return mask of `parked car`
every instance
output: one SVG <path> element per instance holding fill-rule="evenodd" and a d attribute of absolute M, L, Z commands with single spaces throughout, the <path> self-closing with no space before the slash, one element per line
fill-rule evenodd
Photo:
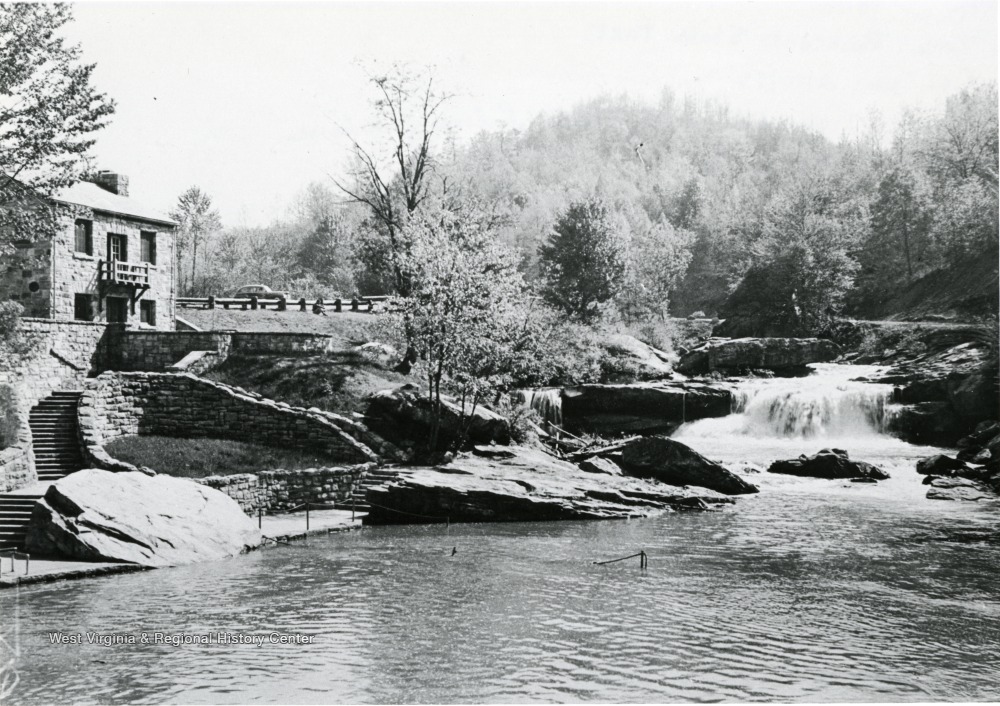
<path fill-rule="evenodd" d="M 256 296 L 258 298 L 282 298 L 289 299 L 288 292 L 273 290 L 268 286 L 260 284 L 254 284 L 241 287 L 233 294 L 233 298 L 238 298 L 249 299 Z"/>

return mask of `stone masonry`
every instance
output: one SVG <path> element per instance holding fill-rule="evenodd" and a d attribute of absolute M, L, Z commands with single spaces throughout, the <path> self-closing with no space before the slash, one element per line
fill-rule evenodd
<path fill-rule="evenodd" d="M 249 515 L 278 513 L 295 509 L 307 502 L 323 505 L 348 502 L 358 481 L 362 479 L 375 464 L 364 464 L 343 468 L 313 468 L 295 471 L 281 470 L 266 471 L 254 474 L 241 474 L 226 476 L 213 476 L 197 481 L 225 493 L 238 502 L 243 510 Z"/>
<path fill-rule="evenodd" d="M 103 446 L 115 438 L 128 435 L 157 435 L 189 438 L 206 437 L 254 442 L 278 447 L 311 448 L 350 463 L 379 462 L 381 457 L 397 460 L 400 452 L 361 425 L 336 414 L 326 413 L 314 408 L 308 410 L 269 400 L 242 390 L 186 374 L 140 373 L 105 373 L 88 382 L 79 406 L 79 420 L 82 446 L 89 461 L 99 465 L 108 457 Z"/>

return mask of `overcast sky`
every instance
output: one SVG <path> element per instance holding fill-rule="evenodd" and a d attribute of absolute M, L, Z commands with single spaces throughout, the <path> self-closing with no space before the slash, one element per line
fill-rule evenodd
<path fill-rule="evenodd" d="M 196 183 L 213 196 L 226 225 L 263 225 L 285 212 L 292 199 L 312 180 L 326 180 L 345 166 L 347 145 L 337 126 L 358 131 L 370 122 L 369 99 L 359 62 L 435 64 L 442 86 L 460 95 L 447 114 L 461 136 L 502 126 L 524 128 L 539 112 L 554 113 L 606 92 L 655 101 L 666 86 L 678 94 L 723 101 L 738 115 L 789 119 L 836 139 L 863 129 L 875 109 L 891 128 L 906 107 L 938 110 L 946 96 L 973 82 L 997 80 L 997 3 L 949 0 L 945 2 L 894 2 L 422 3 L 83 3 L 68 34 L 82 45 L 86 60 L 97 63 L 94 82 L 118 102 L 118 112 L 95 146 L 98 165 L 130 175 L 132 196 L 167 210 L 185 188 Z"/>

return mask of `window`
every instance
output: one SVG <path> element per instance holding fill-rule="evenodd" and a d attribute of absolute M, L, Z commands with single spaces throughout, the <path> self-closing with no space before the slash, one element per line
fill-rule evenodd
<path fill-rule="evenodd" d="M 121 261 L 123 262 L 128 260 L 126 235 L 120 234 L 108 233 L 107 248 L 107 257 L 109 261 Z"/>
<path fill-rule="evenodd" d="M 155 301 L 148 301 L 144 300 L 140 302 L 140 322 L 145 325 L 154 326 L 156 325 L 156 305 Z"/>
<path fill-rule="evenodd" d="M 92 321 L 94 317 L 93 314 L 93 300 L 90 294 L 84 293 L 76 293 L 74 296 L 74 319 L 84 321 Z"/>
<path fill-rule="evenodd" d="M 92 222 L 84 219 L 78 219 L 75 223 L 75 251 L 89 255 L 93 255 Z"/>
<path fill-rule="evenodd" d="M 149 263 L 156 266 L 156 233 L 152 232 L 142 231 L 140 235 L 140 241 L 141 249 L 140 258 L 141 262 Z"/>

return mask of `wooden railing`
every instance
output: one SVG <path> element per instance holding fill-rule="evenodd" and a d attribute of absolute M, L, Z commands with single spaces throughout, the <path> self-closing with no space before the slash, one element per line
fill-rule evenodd
<path fill-rule="evenodd" d="M 176 299 L 176 306 L 182 308 L 207 309 L 221 308 L 230 309 L 255 310 L 259 309 L 284 311 L 288 310 L 311 311 L 318 300 L 303 298 L 286 300 L 282 298 L 274 297 L 229 298 L 209 296 L 211 297 L 180 297 Z M 368 296 L 348 299 L 323 299 L 324 308 L 327 313 L 337 313 L 345 311 L 362 312 L 372 312 L 384 305 L 392 297 L 386 296 Z"/>
<path fill-rule="evenodd" d="M 149 287 L 149 263 L 134 263 L 117 260 L 98 260 L 99 281 L 111 284 L 118 284 Z"/>

